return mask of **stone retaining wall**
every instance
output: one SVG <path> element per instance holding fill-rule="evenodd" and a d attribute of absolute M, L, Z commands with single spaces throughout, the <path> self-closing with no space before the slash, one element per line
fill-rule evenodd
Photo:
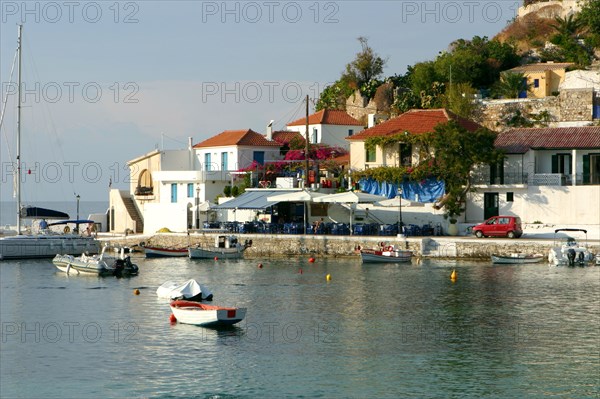
<path fill-rule="evenodd" d="M 378 247 L 381 242 L 397 245 L 413 251 L 419 257 L 477 259 L 489 259 L 492 254 L 509 255 L 513 253 L 542 254 L 546 255 L 553 244 L 553 240 L 501 239 L 484 239 L 442 236 L 426 237 L 412 237 L 405 239 L 399 239 L 395 237 L 336 236 L 268 235 L 246 234 L 237 236 L 240 241 L 253 240 L 253 246 L 247 249 L 244 256 L 248 258 L 282 257 L 308 255 L 334 257 L 356 256 L 355 250 L 359 245 L 363 248 L 371 248 Z M 131 246 L 144 242 L 151 245 L 170 247 L 184 247 L 197 244 L 214 245 L 215 237 L 219 234 L 185 234 L 172 233 L 168 234 L 159 234 L 149 237 L 137 236 L 100 238 L 101 241 L 114 245 L 124 245 Z M 600 253 L 600 243 L 595 241 L 589 243 L 592 252 L 596 254 Z"/>

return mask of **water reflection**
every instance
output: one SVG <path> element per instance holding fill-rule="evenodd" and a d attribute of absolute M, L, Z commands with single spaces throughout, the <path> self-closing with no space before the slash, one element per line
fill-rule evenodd
<path fill-rule="evenodd" d="M 486 263 L 431 261 L 407 265 L 362 265 L 356 260 L 319 259 L 313 265 L 302 259 L 262 260 L 263 269 L 253 260 L 227 261 L 191 261 L 187 259 L 136 259 L 141 274 L 133 279 L 69 277 L 57 272 L 50 261 L 0 262 L 2 341 L 0 357 L 1 397 L 196 397 L 200 396 L 411 397 L 591 397 L 598 394 L 600 299 L 600 268 L 562 269 L 543 265 L 495 267 Z M 215 304 L 248 307 L 247 319 L 228 329 L 214 329 L 169 322 L 169 302 L 156 296 L 155 289 L 167 280 L 182 281 L 193 278 L 212 289 Z M 448 276 L 456 268 L 459 278 L 453 283 Z"/>

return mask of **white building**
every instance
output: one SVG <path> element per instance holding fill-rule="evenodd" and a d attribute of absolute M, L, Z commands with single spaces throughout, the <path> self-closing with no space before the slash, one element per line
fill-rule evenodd
<path fill-rule="evenodd" d="M 255 162 L 262 164 L 266 160 L 279 159 L 279 144 L 254 131 L 249 130 L 225 131 L 193 146 L 191 138 L 187 150 L 155 150 L 128 162 L 130 169 L 130 191 L 111 190 L 110 197 L 109 231 L 120 232 L 128 230 L 133 232 L 151 234 L 162 228 L 167 228 L 172 231 L 183 231 L 196 227 L 208 217 L 206 210 L 208 203 L 221 194 L 226 186 L 233 184 L 238 177 L 238 170 L 250 167 Z"/>
<path fill-rule="evenodd" d="M 333 147 L 341 147 L 347 150 L 349 149 L 349 142 L 345 139 L 361 131 L 365 128 L 359 121 L 349 115 L 345 111 L 337 110 L 322 110 L 313 114 L 308 116 L 309 143 L 314 144 L 324 144 Z M 292 122 L 287 125 L 287 130 L 297 132 L 306 138 L 306 117 L 305 117 Z"/>
<path fill-rule="evenodd" d="M 525 223 L 543 222 L 561 226 L 578 225 L 590 225 L 600 228 L 600 127 L 572 127 L 570 128 L 528 128 L 515 129 L 499 134 L 495 146 L 505 152 L 505 161 L 500 165 L 482 170 L 474 178 L 476 191 L 470 195 L 467 205 L 466 222 L 477 222 L 492 216 L 504 214 L 520 216 Z"/>

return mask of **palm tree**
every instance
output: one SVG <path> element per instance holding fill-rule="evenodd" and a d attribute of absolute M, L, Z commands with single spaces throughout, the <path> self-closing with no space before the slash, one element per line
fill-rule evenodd
<path fill-rule="evenodd" d="M 575 15 L 570 15 L 566 18 L 558 17 L 555 18 L 555 23 L 550 25 L 556 30 L 559 35 L 566 37 L 573 37 L 576 35 L 577 31 L 580 26 L 580 21 L 573 16 Z"/>
<path fill-rule="evenodd" d="M 508 98 L 518 98 L 520 93 L 524 91 L 529 91 L 531 87 L 531 83 L 527 83 L 527 79 L 523 73 L 507 72 L 501 73 L 501 79 L 496 85 L 495 90 L 497 96 Z"/>

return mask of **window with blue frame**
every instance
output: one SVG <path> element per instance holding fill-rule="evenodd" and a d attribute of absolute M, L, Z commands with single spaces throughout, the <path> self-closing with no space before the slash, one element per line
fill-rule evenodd
<path fill-rule="evenodd" d="M 539 79 L 534 79 L 534 88 L 539 88 Z"/>
<path fill-rule="evenodd" d="M 194 188 L 194 187 L 193 183 L 188 183 L 187 186 L 187 197 L 189 198 L 193 198 L 194 196 L 194 192 L 193 194 Z"/>
<path fill-rule="evenodd" d="M 206 153 L 204 157 L 204 170 L 206 171 L 210 171 L 211 169 L 211 155 L 210 153 Z"/>
<path fill-rule="evenodd" d="M 171 183 L 171 203 L 177 203 L 177 184 L 173 183 L 172 185 Z"/>
<path fill-rule="evenodd" d="M 228 170 L 228 153 L 226 152 L 222 152 L 221 155 L 221 170 L 224 171 Z"/>
<path fill-rule="evenodd" d="M 264 160 L 265 152 L 263 151 L 254 151 L 253 154 L 253 160 L 257 162 L 258 164 L 263 165 L 264 165 Z"/>

